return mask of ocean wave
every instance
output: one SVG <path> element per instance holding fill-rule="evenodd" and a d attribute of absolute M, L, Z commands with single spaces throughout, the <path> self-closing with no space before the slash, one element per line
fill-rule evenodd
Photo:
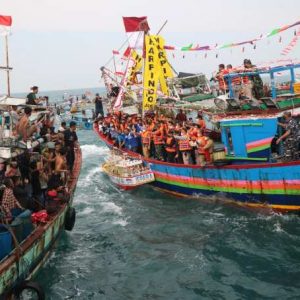
<path fill-rule="evenodd" d="M 90 156 L 95 155 L 101 155 L 106 154 L 110 151 L 109 150 L 107 147 L 103 146 L 98 146 L 94 144 L 91 144 L 87 145 L 82 145 L 81 148 L 83 156 L 83 160 L 84 159 Z"/>
<path fill-rule="evenodd" d="M 95 209 L 91 207 L 87 207 L 77 213 L 78 216 L 82 216 L 89 215 L 93 212 L 95 211 Z"/>
<path fill-rule="evenodd" d="M 114 213 L 118 215 L 122 215 L 122 213 L 123 209 L 119 206 L 112 202 L 103 202 L 101 203 L 102 207 L 102 212 L 110 212 Z"/>

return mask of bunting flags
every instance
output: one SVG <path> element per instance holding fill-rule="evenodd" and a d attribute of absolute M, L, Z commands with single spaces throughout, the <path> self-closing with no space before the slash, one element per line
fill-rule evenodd
<path fill-rule="evenodd" d="M 300 36 L 300 28 L 296 33 L 296 34 L 288 45 L 282 50 L 281 55 L 285 56 L 285 55 L 289 54 L 289 53 L 296 45 Z"/>
<path fill-rule="evenodd" d="M 293 27 L 300 25 L 300 21 L 298 21 L 294 23 L 289 25 L 282 26 L 282 27 L 271 30 L 270 32 L 266 34 L 262 34 L 258 37 L 251 40 L 248 40 L 240 42 L 230 43 L 210 45 L 201 46 L 198 44 L 194 45 L 192 43 L 186 46 L 180 47 L 168 45 L 165 45 L 163 49 L 173 51 L 175 50 L 180 51 L 205 51 L 214 50 L 225 49 L 234 47 L 239 46 L 243 46 L 247 44 L 253 45 L 257 42 L 263 39 L 268 38 L 287 30 Z"/>
<path fill-rule="evenodd" d="M 10 16 L 4 16 L 0 15 L 0 35 L 9 35 L 10 33 L 10 31 L 12 23 L 12 17 Z"/>

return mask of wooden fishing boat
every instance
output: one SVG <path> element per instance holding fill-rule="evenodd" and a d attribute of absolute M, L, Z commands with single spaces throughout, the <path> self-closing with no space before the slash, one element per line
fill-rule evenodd
<path fill-rule="evenodd" d="M 37 299 L 44 299 L 44 293 L 36 282 L 31 281 L 34 276 L 38 271 L 46 260 L 49 254 L 60 234 L 64 230 L 72 230 L 75 222 L 75 210 L 72 206 L 77 181 L 80 173 L 82 157 L 80 148 L 75 151 L 75 160 L 73 172 L 67 184 L 69 195 L 67 201 L 59 205 L 59 209 L 55 212 L 49 215 L 50 217 L 46 223 L 37 225 L 30 235 L 24 240 L 20 244 L 15 241 L 15 248 L 5 257 L 0 262 L 0 300 L 16 298 L 28 289 L 34 293 Z"/>
<path fill-rule="evenodd" d="M 180 197 L 199 198 L 203 198 L 203 196 L 216 196 L 216 198 L 210 197 L 206 199 L 212 200 L 216 199 L 245 206 L 266 209 L 270 209 L 282 212 L 293 211 L 300 211 L 300 160 L 286 162 L 280 161 L 272 161 L 270 151 L 272 138 L 259 138 L 253 141 L 253 137 L 248 133 L 249 140 L 243 148 L 245 152 L 245 156 L 227 152 L 225 161 L 222 159 L 214 165 L 201 166 L 197 165 L 187 165 L 172 163 L 168 163 L 153 159 L 141 158 L 143 162 L 149 166 L 155 176 L 155 181 L 150 184 L 157 189 Z M 263 130 L 270 126 L 270 130 L 268 134 L 272 133 L 276 130 L 277 118 L 272 118 L 267 121 L 258 118 L 249 120 L 244 119 L 240 120 L 223 120 L 222 133 L 222 138 L 227 133 L 229 127 L 232 131 L 232 137 L 235 143 L 241 144 L 246 141 L 240 139 L 241 135 L 242 129 L 248 128 L 256 129 L 259 125 Z M 102 141 L 111 149 L 114 143 L 103 135 L 95 125 L 94 129 L 97 133 Z M 139 154 L 126 150 L 122 150 L 133 158 L 141 157 Z M 241 124 L 239 132 L 237 130 L 239 122 Z"/>
<path fill-rule="evenodd" d="M 294 116 L 300 111 L 300 99 L 299 86 L 296 82 L 295 69 L 300 68 L 300 64 L 287 64 L 258 68 L 252 66 L 247 69 L 238 67 L 235 72 L 224 75 L 224 80 L 228 83 L 229 93 L 215 98 L 209 86 L 206 78 L 202 74 L 174 78 L 173 69 L 167 59 L 162 37 L 150 35 L 148 31 L 144 34 L 144 42 L 143 47 L 145 56 L 143 72 L 143 106 L 142 116 L 149 112 L 158 116 L 160 112 L 156 109 L 158 104 L 167 109 L 178 108 L 183 109 L 196 108 L 195 104 L 199 105 L 198 109 L 207 101 L 212 116 L 218 123 L 220 130 L 223 149 L 215 149 L 213 164 L 200 165 L 169 163 L 159 160 L 142 157 L 137 153 L 123 149 L 131 158 L 139 158 L 154 172 L 155 180 L 149 184 L 158 189 L 179 196 L 185 197 L 204 198 L 209 200 L 216 199 L 247 206 L 282 211 L 300 211 L 300 165 L 299 152 L 296 156 L 282 152 L 283 145 L 280 141 L 280 149 L 273 150 L 275 138 L 283 134 L 278 126 L 284 112 L 291 111 Z M 118 82 L 104 73 L 103 78 L 108 91 L 110 87 L 109 80 L 120 88 L 119 94 L 115 96 L 117 105 L 113 105 L 112 110 L 117 111 L 122 109 L 122 100 L 126 91 L 134 86 L 132 78 L 128 73 L 138 78 L 141 68 L 140 59 L 135 59 L 136 55 L 131 53 L 122 80 Z M 276 88 L 275 79 L 276 73 L 289 71 L 291 79 L 289 87 L 289 93 L 279 94 Z M 109 148 L 113 147 L 113 143 L 95 124 L 94 129 L 102 140 Z M 269 73 L 271 87 L 265 94 L 263 83 L 260 76 Z M 241 84 L 233 84 L 234 79 L 245 77 L 253 83 L 252 87 L 244 85 L 243 80 L 239 80 Z M 127 71 L 131 60 L 136 60 L 135 67 Z M 178 139 L 173 133 L 173 137 L 178 143 Z M 157 98 L 164 100 L 156 103 Z M 163 75 L 158 79 L 157 73 Z M 159 63 L 152 63 L 156 59 Z M 181 155 L 179 150 L 177 156 Z"/>
<path fill-rule="evenodd" d="M 122 189 L 126 190 L 130 190 L 138 187 L 147 183 L 153 182 L 155 179 L 153 173 L 147 165 L 146 167 L 141 159 L 133 158 L 120 152 L 114 149 L 111 152 L 110 156 L 102 166 L 102 170 L 108 175 L 112 182 Z"/>

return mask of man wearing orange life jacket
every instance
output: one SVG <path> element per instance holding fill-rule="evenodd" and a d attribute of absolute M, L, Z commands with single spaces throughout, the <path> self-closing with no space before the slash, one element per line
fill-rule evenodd
<path fill-rule="evenodd" d="M 167 156 L 167 162 L 172 163 L 176 162 L 175 161 L 175 158 L 177 150 L 176 139 L 175 141 L 174 135 L 173 137 L 174 132 L 170 130 L 168 133 L 165 145 L 165 148 Z"/>
<path fill-rule="evenodd" d="M 154 128 L 152 134 L 155 150 L 155 155 L 156 159 L 160 160 L 164 160 L 164 146 L 165 140 L 164 131 L 162 126 L 159 127 L 161 128 Z"/>
<path fill-rule="evenodd" d="M 151 132 L 148 126 L 147 126 L 145 130 L 141 133 L 142 146 L 143 156 L 147 158 L 151 157 L 150 156 L 150 152 L 151 138 Z"/>
<path fill-rule="evenodd" d="M 205 165 L 205 162 L 210 163 L 212 162 L 213 145 L 213 141 L 209 138 L 203 135 L 201 131 L 199 131 L 197 139 L 198 151 L 196 158 L 196 161 L 197 165 Z"/>
<path fill-rule="evenodd" d="M 191 156 L 191 151 L 190 140 L 186 129 L 182 128 L 181 131 L 181 135 L 179 139 L 178 140 L 178 144 L 179 152 L 181 153 L 183 162 L 185 165 L 190 164 Z"/>
<path fill-rule="evenodd" d="M 248 78 L 246 76 L 245 79 L 240 77 L 232 77 L 231 80 L 232 87 L 233 93 L 233 98 L 237 100 L 239 100 L 239 96 L 242 86 L 242 80 L 248 80 Z M 238 71 L 237 69 L 233 69 L 232 65 L 230 64 L 229 63 L 226 67 L 227 70 L 229 74 L 232 73 L 237 73 Z"/>
<path fill-rule="evenodd" d="M 216 76 L 217 81 L 218 79 L 219 87 L 219 91 L 223 94 L 225 94 L 227 91 L 227 85 L 226 81 L 224 77 L 224 75 L 228 74 L 228 72 L 225 68 L 225 66 L 224 64 L 220 64 L 219 66 L 219 70 Z"/>

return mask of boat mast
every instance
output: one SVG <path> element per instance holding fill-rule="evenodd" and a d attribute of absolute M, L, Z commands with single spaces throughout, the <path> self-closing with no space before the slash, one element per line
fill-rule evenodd
<path fill-rule="evenodd" d="M 7 80 L 7 95 L 10 96 L 10 72 L 11 68 L 9 66 L 9 62 L 8 45 L 8 37 L 9 36 L 5 35 L 5 44 L 6 60 L 6 64 Z"/>

